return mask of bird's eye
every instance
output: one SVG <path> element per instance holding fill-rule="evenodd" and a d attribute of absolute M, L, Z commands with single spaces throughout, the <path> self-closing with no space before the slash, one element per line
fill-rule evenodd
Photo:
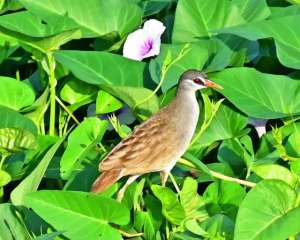
<path fill-rule="evenodd" d="M 194 78 L 196 79 L 193 79 L 193 82 L 197 84 L 202 85 L 205 83 L 201 82 L 203 81 L 198 78 Z"/>

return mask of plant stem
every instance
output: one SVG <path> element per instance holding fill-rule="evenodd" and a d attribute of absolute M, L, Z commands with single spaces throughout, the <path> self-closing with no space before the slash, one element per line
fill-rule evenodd
<path fill-rule="evenodd" d="M 125 237 L 128 238 L 138 237 L 143 236 L 143 233 L 132 233 L 134 234 L 128 233 L 120 229 L 117 230 Z"/>
<path fill-rule="evenodd" d="M 50 114 L 49 131 L 49 135 L 55 136 L 55 126 L 56 108 L 56 89 L 57 81 L 55 75 L 55 61 L 53 56 L 51 52 L 47 54 L 48 66 L 49 83 L 50 87 Z"/>
<path fill-rule="evenodd" d="M 60 106 L 64 109 L 75 122 L 78 126 L 80 123 L 76 117 L 74 115 L 68 108 L 69 107 L 65 106 L 63 102 L 56 96 L 55 97 L 56 101 L 58 102 Z"/>
<path fill-rule="evenodd" d="M 170 233 L 168 221 L 166 219 L 166 239 L 169 240 L 170 238 Z"/>
<path fill-rule="evenodd" d="M 256 185 L 255 183 L 240 179 L 231 177 L 214 171 L 213 170 L 209 170 L 209 172 L 211 175 L 212 176 L 219 179 L 232 182 L 236 182 L 236 183 L 250 187 L 254 187 Z M 195 170 L 199 171 L 196 166 L 192 163 L 185 159 L 181 158 L 178 162 L 179 163 L 192 168 Z"/>
<path fill-rule="evenodd" d="M 213 177 L 227 181 L 235 182 L 240 184 L 243 185 L 250 187 L 255 187 L 256 185 L 255 183 L 240 179 L 231 177 L 226 175 L 224 175 L 220 173 L 210 170 L 210 172 Z"/>

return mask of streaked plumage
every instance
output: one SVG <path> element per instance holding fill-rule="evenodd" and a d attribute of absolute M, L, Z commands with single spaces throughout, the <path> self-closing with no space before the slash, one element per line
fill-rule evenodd
<path fill-rule="evenodd" d="M 184 73 L 181 78 L 176 98 L 167 106 L 154 115 L 135 129 L 133 133 L 116 146 L 99 165 L 99 170 L 101 174 L 94 183 L 92 189 L 93 192 L 101 192 L 124 176 L 133 176 L 128 181 L 127 185 L 139 176 L 146 173 L 153 172 L 163 172 L 168 174 L 175 164 L 178 159 L 182 156 L 189 144 L 196 128 L 199 112 L 199 108 L 195 94 L 196 90 L 206 87 L 205 81 L 213 83 L 205 79 L 203 74 L 195 70 L 191 70 Z M 196 84 L 195 78 L 201 79 L 202 83 Z"/>

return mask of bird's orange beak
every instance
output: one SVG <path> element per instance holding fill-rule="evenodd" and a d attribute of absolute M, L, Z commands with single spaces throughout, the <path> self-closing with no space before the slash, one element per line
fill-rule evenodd
<path fill-rule="evenodd" d="M 206 79 L 204 84 L 207 88 L 208 87 L 221 90 L 223 89 L 223 87 L 217 84 L 216 83 Z"/>

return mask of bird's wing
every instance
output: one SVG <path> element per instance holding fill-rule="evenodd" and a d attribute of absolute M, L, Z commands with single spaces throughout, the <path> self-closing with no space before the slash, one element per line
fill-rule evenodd
<path fill-rule="evenodd" d="M 160 169 L 160 166 L 155 166 L 162 161 L 154 161 L 160 158 L 165 158 L 170 151 L 168 151 L 171 143 L 176 144 L 170 137 L 170 131 L 174 131 L 170 123 L 168 123 L 168 119 L 164 118 L 159 115 L 157 115 L 144 123 L 135 130 L 130 136 L 125 139 L 112 150 L 104 160 L 100 163 L 99 168 L 100 171 L 107 171 L 113 169 L 123 169 L 125 174 L 123 175 L 141 173 L 153 170 L 153 172 L 155 168 Z M 166 144 L 166 141 L 170 141 L 170 144 Z"/>

